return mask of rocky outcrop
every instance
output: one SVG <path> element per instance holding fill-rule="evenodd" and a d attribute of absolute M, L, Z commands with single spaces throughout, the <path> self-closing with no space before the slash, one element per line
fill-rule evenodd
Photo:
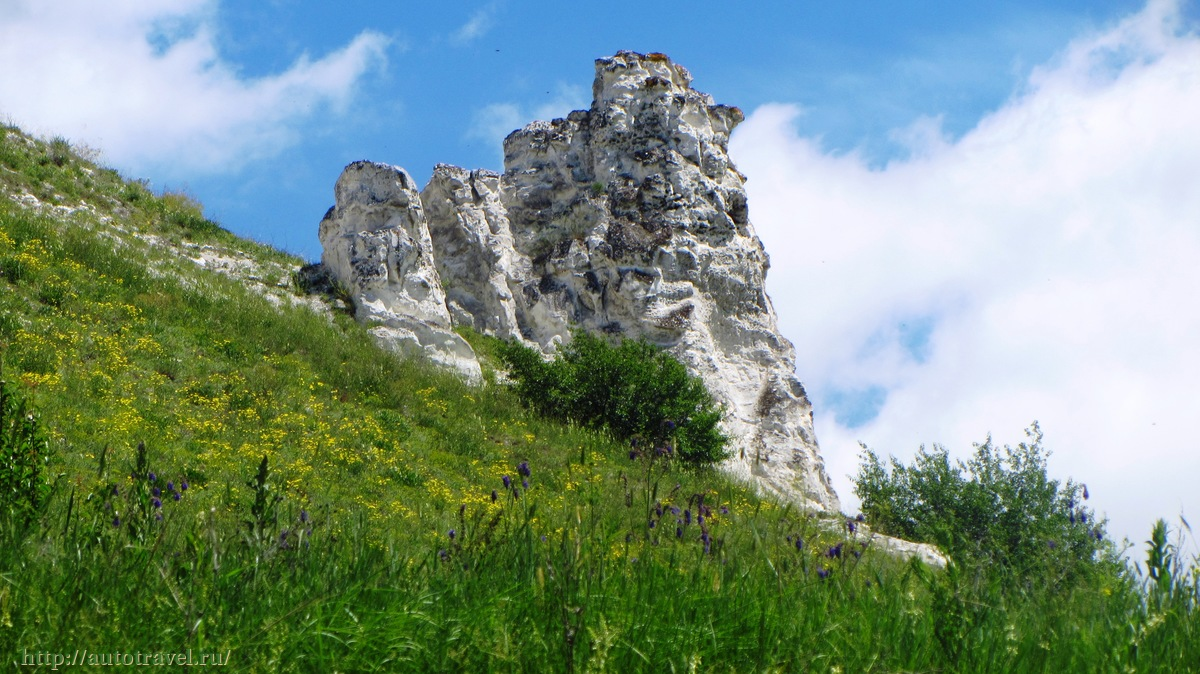
<path fill-rule="evenodd" d="M 516 298 L 522 292 L 523 280 L 532 277 L 530 259 L 516 250 L 508 216 L 500 197 L 501 177 L 494 172 L 483 170 L 470 171 L 441 163 L 435 167 L 433 176 L 421 195 L 429 219 L 431 236 L 435 244 L 437 269 L 447 289 L 447 307 L 456 324 L 469 325 L 481 333 L 507 337 L 520 336 L 525 304 Z"/>
<path fill-rule="evenodd" d="M 351 295 L 358 320 L 372 325 L 371 331 L 383 343 L 402 352 L 423 354 L 435 362 L 455 368 L 471 380 L 480 377 L 480 367 L 471 347 L 453 331 L 445 295 L 433 259 L 433 248 L 419 194 L 411 177 L 401 168 L 361 160 L 346 167 L 335 187 L 335 206 L 329 209 L 319 227 L 319 238 L 323 247 L 322 263 L 327 273 Z"/>
<path fill-rule="evenodd" d="M 551 354 L 575 325 L 596 332 L 646 339 L 667 348 L 701 378 L 728 412 L 723 427 L 733 439 L 733 454 L 724 468 L 772 493 L 815 508 L 834 511 L 840 506 L 824 469 L 813 430 L 810 400 L 795 375 L 795 349 L 781 334 L 763 282 L 770 262 L 749 219 L 744 180 L 728 158 L 728 136 L 744 116 L 737 108 L 715 104 L 710 96 L 692 89 L 690 73 L 663 55 L 622 52 L 597 61 L 592 107 L 557 120 L 534 122 L 506 138 L 504 174 L 439 165 L 418 199 L 404 170 L 361 162 L 350 165 L 337 184 L 337 204 L 321 225 L 326 262 L 334 276 L 354 289 L 361 316 L 394 330 L 398 340 L 419 345 L 436 360 L 462 363 L 470 354 L 446 339 L 451 321 L 494 336 L 519 338 Z"/>

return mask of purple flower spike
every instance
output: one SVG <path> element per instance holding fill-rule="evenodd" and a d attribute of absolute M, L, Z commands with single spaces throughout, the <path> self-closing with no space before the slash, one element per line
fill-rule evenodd
<path fill-rule="evenodd" d="M 702 515 L 698 515 L 697 518 L 697 524 L 701 526 L 703 526 L 705 522 L 705 517 Z"/>
<path fill-rule="evenodd" d="M 823 580 L 827 579 L 831 572 L 823 567 L 818 569 L 817 574 L 820 579 Z"/>
<path fill-rule="evenodd" d="M 507 475 L 502 476 L 502 481 L 506 490 L 511 487 L 511 478 Z"/>
<path fill-rule="evenodd" d="M 148 474 L 148 480 L 152 482 L 157 480 L 156 479 L 156 474 L 152 472 Z"/>
<path fill-rule="evenodd" d="M 181 500 L 181 494 L 178 492 L 172 492 L 173 499 L 177 502 Z"/>
<path fill-rule="evenodd" d="M 1082 497 L 1084 500 L 1088 500 L 1089 496 L 1089 494 L 1088 489 L 1086 485 L 1087 484 L 1083 485 Z"/>
<path fill-rule="evenodd" d="M 120 527 L 121 522 L 119 516 L 115 516 L 112 523 L 114 527 Z"/>
<path fill-rule="evenodd" d="M 854 520 L 847 520 L 846 526 L 849 533 L 854 534 L 856 530 L 856 525 Z"/>
<path fill-rule="evenodd" d="M 861 513 L 860 513 L 856 516 L 855 520 L 860 523 L 865 521 L 865 515 Z"/>
<path fill-rule="evenodd" d="M 113 494 L 114 496 L 118 496 L 120 495 L 119 488 L 118 486 L 114 485 L 113 488 Z"/>
<path fill-rule="evenodd" d="M 167 490 L 170 491 L 175 491 L 175 487 L 173 481 L 168 481 L 167 486 Z"/>
<path fill-rule="evenodd" d="M 657 521 L 653 519 L 651 519 L 649 523 L 649 528 L 652 528 L 650 529 L 656 528 Z"/>
<path fill-rule="evenodd" d="M 630 460 L 632 461 L 637 459 L 639 455 L 637 451 L 635 450 L 630 450 L 628 455 Z"/>
<path fill-rule="evenodd" d="M 306 510 L 302 509 L 300 513 L 300 520 L 303 524 L 308 522 L 309 516 Z"/>
<path fill-rule="evenodd" d="M 1080 522 L 1086 524 L 1087 522 L 1087 514 L 1083 512 L 1081 512 L 1080 517 Z"/>
<path fill-rule="evenodd" d="M 159 512 L 155 514 L 155 520 L 157 521 L 161 521 L 163 520 L 163 516 L 161 512 Z"/>
<path fill-rule="evenodd" d="M 185 481 L 183 481 L 180 486 L 180 491 L 187 491 L 189 487 L 188 483 Z"/>
<path fill-rule="evenodd" d="M 155 497 L 161 497 L 161 490 L 157 487 L 153 487 L 151 491 L 152 495 Z"/>
<path fill-rule="evenodd" d="M 803 540 L 799 537 L 797 537 L 795 541 L 795 546 L 797 550 L 798 551 L 802 551 L 803 547 Z"/>
<path fill-rule="evenodd" d="M 524 477 L 531 477 L 531 471 L 528 462 L 523 462 L 519 463 L 517 468 L 520 475 Z"/>
<path fill-rule="evenodd" d="M 684 511 L 684 519 L 686 526 L 691 524 L 692 517 L 690 509 Z"/>
<path fill-rule="evenodd" d="M 724 515 L 728 515 L 729 511 L 728 507 L 724 506 L 723 505 L 720 509 L 720 513 Z"/>
<path fill-rule="evenodd" d="M 682 528 L 681 527 L 677 527 L 676 534 L 677 538 L 681 538 L 683 534 Z"/>
<path fill-rule="evenodd" d="M 157 509 L 162 507 L 162 503 L 160 499 L 156 497 L 152 499 L 152 503 L 153 507 Z"/>
<path fill-rule="evenodd" d="M 450 529 L 448 533 L 449 539 L 454 540 L 456 536 L 456 532 L 455 529 Z"/>
<path fill-rule="evenodd" d="M 523 478 L 522 481 L 522 486 L 525 490 L 529 490 L 529 485 L 528 480 Z"/>

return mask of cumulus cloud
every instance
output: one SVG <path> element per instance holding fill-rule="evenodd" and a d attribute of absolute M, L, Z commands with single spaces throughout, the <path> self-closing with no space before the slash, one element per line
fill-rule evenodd
<path fill-rule="evenodd" d="M 503 139 L 516 130 L 533 121 L 563 118 L 572 111 L 590 107 L 589 94 L 582 87 L 560 83 L 552 92 L 546 92 L 551 98 L 539 104 L 521 104 L 510 102 L 492 103 L 476 111 L 465 134 L 465 138 L 483 141 L 496 148 L 498 162 L 497 167 L 503 167 Z"/>
<path fill-rule="evenodd" d="M 0 5 L 0 60 L 11 65 L 0 80 L 0 113 L 32 131 L 62 135 L 101 149 L 107 162 L 131 170 L 215 171 L 232 169 L 246 161 L 276 153 L 297 139 L 300 124 L 320 108 L 344 109 L 363 73 L 383 62 L 387 39 L 376 33 L 365 31 L 343 48 L 319 58 L 302 57 L 284 72 L 260 78 L 243 78 L 235 66 L 221 59 L 214 37 L 215 0 L 176 0 L 169 2 L 62 0 L 8 0 Z"/>
<path fill-rule="evenodd" d="M 988 435 L 1014 445 L 1032 420 L 1039 420 L 1051 450 L 1050 473 L 1089 482 L 1097 506 L 1111 517 L 1111 533 L 1141 541 L 1155 517 L 1200 516 L 1200 453 L 1192 428 L 1200 403 L 1200 301 L 1200 188 L 1200 38 L 1182 24 L 1178 2 L 1156 1 L 1119 23 L 1071 42 L 1053 61 L 1033 70 L 1021 92 L 957 140 L 945 137 L 936 118 L 921 119 L 892 135 L 910 148 L 910 155 L 873 171 L 860 155 L 825 152 L 817 140 L 797 135 L 794 122 L 804 109 L 792 104 L 767 104 L 754 111 L 732 139 L 732 154 L 748 180 L 752 217 L 774 261 L 767 281 L 785 333 L 798 346 L 798 371 L 815 400 L 817 430 L 832 476 L 847 508 L 857 507 L 847 475 L 857 470 L 858 441 L 908 462 L 919 445 L 943 444 L 961 458 Z"/>

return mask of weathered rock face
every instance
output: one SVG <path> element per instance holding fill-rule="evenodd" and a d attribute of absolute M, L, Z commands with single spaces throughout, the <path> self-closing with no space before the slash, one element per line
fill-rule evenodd
<path fill-rule="evenodd" d="M 447 306 L 456 324 L 468 325 L 482 333 L 507 337 L 519 336 L 524 303 L 516 301 L 524 280 L 531 277 L 531 265 L 528 257 L 516 251 L 507 212 L 500 199 L 501 180 L 499 174 L 484 170 L 469 171 L 440 163 L 435 167 L 433 176 L 420 197 L 427 210 L 431 235 L 435 244 L 438 271 L 447 288 Z"/>
<path fill-rule="evenodd" d="M 473 350 L 452 328 L 445 297 L 432 256 L 433 248 L 420 199 L 410 176 L 401 168 L 361 160 L 346 167 L 335 187 L 336 205 L 329 210 L 320 225 L 319 238 L 323 247 L 322 262 L 330 276 L 347 288 L 353 299 L 358 320 L 374 325 L 372 332 L 386 344 L 401 351 L 423 353 L 434 361 L 457 369 L 469 378 L 478 378 L 481 372 Z"/>
<path fill-rule="evenodd" d="M 739 109 L 721 105 L 690 87 L 690 73 L 661 54 L 620 53 L 597 61 L 592 108 L 555 120 L 534 122 L 505 139 L 505 174 L 439 165 L 417 201 L 402 170 L 361 163 L 351 165 L 338 183 L 338 205 L 321 225 L 327 263 L 338 278 L 354 279 L 369 306 L 366 317 L 390 326 L 406 314 L 444 330 L 449 319 L 495 336 L 519 338 L 551 353 L 573 327 L 649 340 L 667 348 L 699 376 L 728 411 L 723 427 L 733 439 L 733 454 L 724 467 L 770 492 L 827 511 L 839 506 L 817 450 L 809 400 L 795 374 L 794 348 L 778 331 L 776 317 L 763 286 L 769 260 L 749 220 L 743 177 L 733 166 L 726 151 L 730 132 L 743 118 Z M 448 288 L 442 299 L 437 278 Z"/>

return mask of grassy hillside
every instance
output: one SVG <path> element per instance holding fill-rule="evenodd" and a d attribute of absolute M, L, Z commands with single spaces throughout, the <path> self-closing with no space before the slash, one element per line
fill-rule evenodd
<path fill-rule="evenodd" d="M 425 363 L 401 359 L 379 348 L 331 297 L 306 293 L 299 259 L 232 235 L 204 218 L 200 206 L 183 194 L 156 194 L 78 156 L 64 140 L 37 141 L 10 127 L 0 129 L 0 377 L 35 412 L 44 435 L 51 501 L 32 516 L 0 515 L 0 661 L 28 665 L 32 658 L 112 657 L 113 653 L 220 655 L 236 671 L 1190 671 L 1200 670 L 1195 600 L 1184 592 L 1155 595 L 1130 569 L 1100 564 L 1088 577 L 1022 583 L 1001 574 L 940 573 L 878 553 L 844 520 L 823 520 L 757 496 L 718 474 L 631 452 L 597 432 L 543 420 L 495 383 L 472 387 Z M 482 354 L 492 345 L 470 334 Z"/>

